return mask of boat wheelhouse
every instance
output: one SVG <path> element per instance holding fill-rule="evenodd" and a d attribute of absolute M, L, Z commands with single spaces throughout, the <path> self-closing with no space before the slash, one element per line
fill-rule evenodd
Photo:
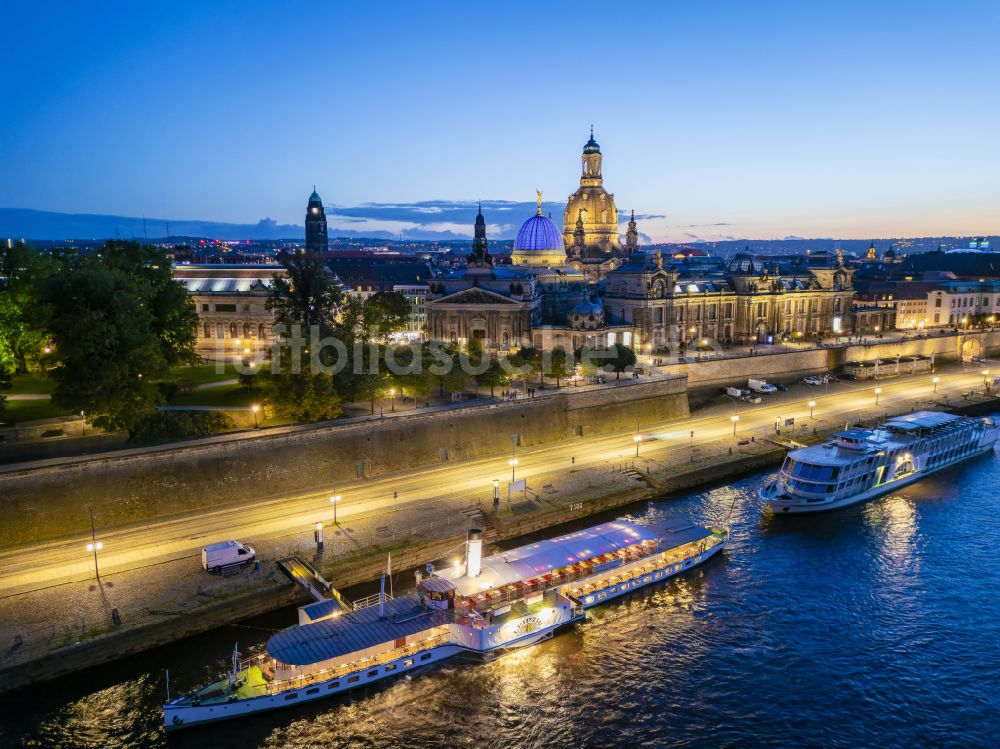
<path fill-rule="evenodd" d="M 416 592 L 394 600 L 382 591 L 376 599 L 353 605 L 338 596 L 299 608 L 299 624 L 274 635 L 267 644 L 267 651 L 241 661 L 235 652 L 229 675 L 164 704 L 165 726 L 174 729 L 273 709 L 334 695 L 461 654 L 488 660 L 552 637 L 558 630 L 585 618 L 585 609 L 689 569 L 718 552 L 728 540 L 728 532 L 679 522 L 649 528 L 626 521 L 615 521 L 482 558 L 482 533 L 470 529 L 464 562 L 436 572 L 431 565 L 417 573 Z"/>
<path fill-rule="evenodd" d="M 835 433 L 833 439 L 822 444 L 794 450 L 787 455 L 778 475 L 764 484 L 759 494 L 776 513 L 814 512 L 842 507 L 886 493 L 969 458 L 992 450 L 998 438 L 998 428 L 991 419 L 966 417 L 942 412 L 920 411 L 890 419 L 874 429 L 854 428 Z"/>

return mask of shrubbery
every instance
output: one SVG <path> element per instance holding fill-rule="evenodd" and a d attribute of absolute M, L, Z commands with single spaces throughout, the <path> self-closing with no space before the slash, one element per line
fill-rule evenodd
<path fill-rule="evenodd" d="M 213 411 L 195 412 L 173 411 L 155 411 L 141 418 L 130 432 L 129 441 L 142 444 L 153 444 L 184 439 L 203 437 L 216 433 L 233 429 L 236 425 L 231 418 L 223 412 Z"/>

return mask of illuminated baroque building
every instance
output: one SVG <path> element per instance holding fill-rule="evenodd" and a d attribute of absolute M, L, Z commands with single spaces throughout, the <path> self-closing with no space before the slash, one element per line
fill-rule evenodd
<path fill-rule="evenodd" d="M 602 165 L 602 155 L 591 128 L 591 137 L 585 145 L 581 158 L 582 166 L 579 189 L 569 196 L 564 218 L 563 238 L 565 247 L 571 257 L 604 257 L 619 253 L 621 249 L 619 234 L 618 213 L 613 194 L 608 192 L 603 186 Z"/>

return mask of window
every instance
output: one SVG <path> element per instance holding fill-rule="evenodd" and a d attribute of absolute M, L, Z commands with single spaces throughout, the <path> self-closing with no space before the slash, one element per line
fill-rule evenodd
<path fill-rule="evenodd" d="M 319 687 L 312 687 L 314 688 L 307 689 L 305 693 L 308 695 L 313 694 L 315 694 L 319 692 Z"/>
<path fill-rule="evenodd" d="M 384 671 L 386 672 L 390 672 L 396 670 L 397 666 L 396 664 L 390 664 L 385 666 Z"/>
<path fill-rule="evenodd" d="M 258 330 L 257 337 L 261 340 L 265 338 L 265 327 L 263 323 L 258 325 Z"/>
<path fill-rule="evenodd" d="M 339 680 L 330 683 L 327 688 L 329 690 L 338 688 L 340 686 L 340 682 Z"/>
<path fill-rule="evenodd" d="M 349 683 L 355 683 L 359 681 L 359 676 L 352 676 L 347 679 L 348 684 Z"/>
<path fill-rule="evenodd" d="M 201 309 L 204 313 L 209 311 L 209 306 L 206 302 L 201 305 Z"/>
<path fill-rule="evenodd" d="M 294 699 L 298 697 L 298 693 L 294 692 L 293 692 L 286 694 L 284 698 L 286 701 Z"/>
<path fill-rule="evenodd" d="M 236 304 L 218 304 L 218 302 L 215 306 L 215 312 L 236 312 Z"/>
<path fill-rule="evenodd" d="M 209 323 L 204 323 L 203 328 L 204 335 L 203 337 L 207 339 L 211 337 L 211 327 Z"/>
<path fill-rule="evenodd" d="M 250 333 L 251 328 L 249 323 L 244 323 L 243 330 L 243 336 L 245 339 L 250 338 L 251 332 Z"/>
<path fill-rule="evenodd" d="M 431 658 L 431 653 L 425 653 L 420 656 L 420 660 L 423 661 L 427 660 Z"/>
<path fill-rule="evenodd" d="M 216 338 L 220 339 L 220 340 L 224 338 L 225 334 L 224 333 L 224 326 L 220 323 L 216 323 Z"/>
<path fill-rule="evenodd" d="M 371 678 L 379 674 L 377 669 L 374 669 L 367 672 L 367 677 Z"/>
<path fill-rule="evenodd" d="M 232 338 L 236 338 L 237 336 L 237 327 L 235 322 L 231 323 L 230 324 L 230 337 Z"/>
<path fill-rule="evenodd" d="M 940 296 L 935 299 L 935 307 L 940 308 L 942 305 L 942 300 Z"/>
<path fill-rule="evenodd" d="M 414 661 L 412 659 L 408 659 L 404 661 L 403 662 L 403 666 L 406 667 L 412 666 Z"/>

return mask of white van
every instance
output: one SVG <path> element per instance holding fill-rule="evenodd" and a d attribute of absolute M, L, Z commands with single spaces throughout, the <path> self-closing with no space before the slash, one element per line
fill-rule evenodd
<path fill-rule="evenodd" d="M 230 540 L 206 546 L 202 550 L 202 567 L 209 572 L 217 572 L 226 567 L 251 563 L 255 558 L 256 554 L 253 548 L 234 540 Z"/>

